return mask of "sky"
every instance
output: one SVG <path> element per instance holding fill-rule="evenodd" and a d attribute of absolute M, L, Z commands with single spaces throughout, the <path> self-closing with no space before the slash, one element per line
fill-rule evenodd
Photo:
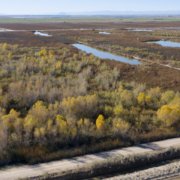
<path fill-rule="evenodd" d="M 25 15 L 26 14 L 57 14 L 63 12 L 70 13 L 68 12 L 75 13 L 87 12 L 108 11 L 120 12 L 131 11 L 141 11 L 145 12 L 150 11 L 179 11 L 180 13 L 180 0 L 0 0 L 0 15 L 15 14 L 13 15 L 21 14 Z"/>

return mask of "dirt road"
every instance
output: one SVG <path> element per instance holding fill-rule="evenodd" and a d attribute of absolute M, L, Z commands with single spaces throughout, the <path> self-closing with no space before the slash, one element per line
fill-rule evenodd
<path fill-rule="evenodd" d="M 91 171 L 94 167 L 96 165 L 107 163 L 108 160 L 113 158 L 116 159 L 120 157 L 127 158 L 132 155 L 135 156 L 139 156 L 142 154 L 150 154 L 157 151 L 157 152 L 162 150 L 167 149 L 172 147 L 180 149 L 180 138 L 176 138 L 172 139 L 161 141 L 151 143 L 143 144 L 136 146 L 125 148 L 94 154 L 77 157 L 70 159 L 61 160 L 52 162 L 39 164 L 35 165 L 16 166 L 12 167 L 7 167 L 4 169 L 0 169 L 0 179 L 7 180 L 11 180 L 29 178 L 35 178 L 40 177 L 46 175 L 53 175 L 58 173 L 62 176 L 71 173 L 75 171 Z"/>

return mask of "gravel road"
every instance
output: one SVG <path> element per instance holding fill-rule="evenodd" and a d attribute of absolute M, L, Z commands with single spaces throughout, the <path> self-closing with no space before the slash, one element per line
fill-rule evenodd
<path fill-rule="evenodd" d="M 109 163 L 109 159 L 125 158 L 129 158 L 131 156 L 141 156 L 141 154 L 145 154 L 145 156 L 146 156 L 155 152 L 160 152 L 161 150 L 165 150 L 172 147 L 175 147 L 180 149 L 180 138 L 175 138 L 173 139 L 172 139 L 161 141 L 154 142 L 131 147 L 118 149 L 99 153 L 88 155 L 81 156 L 70 159 L 66 159 L 52 162 L 39 164 L 35 165 L 29 165 L 21 166 L 7 167 L 3 169 L 0 169 L 0 179 L 5 180 L 12 180 L 30 178 L 34 179 L 45 175 L 52 175 L 57 174 L 62 176 L 65 175 L 69 174 L 73 174 L 73 172 L 82 172 L 85 170 L 88 172 L 92 171 L 95 166 L 93 165 L 100 165 L 100 167 L 107 163 Z M 173 166 L 172 170 L 174 169 L 179 171 L 179 166 L 180 162 L 173 164 Z M 157 170 L 160 174 L 163 173 L 162 171 Z M 178 168 L 177 170 L 176 166 L 177 164 Z M 172 173 L 174 173 L 173 170 Z"/>

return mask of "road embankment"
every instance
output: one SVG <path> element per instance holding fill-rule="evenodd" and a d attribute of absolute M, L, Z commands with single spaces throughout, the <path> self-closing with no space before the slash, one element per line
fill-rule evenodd
<path fill-rule="evenodd" d="M 176 180 L 180 179 L 180 160 L 176 161 L 178 162 L 173 162 L 165 164 L 166 165 L 162 165 L 155 167 L 149 168 L 145 170 L 142 170 L 135 172 L 123 175 L 116 176 L 103 179 L 106 180 L 130 180 L 135 179 L 133 180 L 143 179 L 166 180 Z"/>
<path fill-rule="evenodd" d="M 171 139 L 162 141 L 153 142 L 131 147 L 118 149 L 94 154 L 77 157 L 74 158 L 61 160 L 52 162 L 33 165 L 14 167 L 7 167 L 0 170 L 0 176 L 3 180 L 28 179 L 64 179 L 62 180 L 71 179 L 80 179 L 109 174 L 117 172 L 120 173 L 126 171 L 153 164 L 162 162 L 166 160 L 170 160 L 180 158 L 180 138 Z"/>

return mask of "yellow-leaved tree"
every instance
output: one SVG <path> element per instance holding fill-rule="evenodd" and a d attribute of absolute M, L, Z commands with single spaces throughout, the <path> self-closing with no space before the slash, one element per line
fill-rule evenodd
<path fill-rule="evenodd" d="M 160 119 L 164 124 L 164 125 L 169 127 L 172 126 L 176 128 L 178 128 L 180 123 L 180 104 L 171 104 L 169 105 L 163 105 L 157 112 L 158 119 Z"/>
<path fill-rule="evenodd" d="M 57 115 L 56 118 L 56 123 L 58 130 L 59 133 L 62 134 L 66 135 L 68 132 L 68 125 L 66 120 L 65 120 L 63 116 L 59 115 Z"/>
<path fill-rule="evenodd" d="M 124 121 L 121 119 L 114 119 L 112 123 L 113 124 L 113 128 L 112 129 L 114 133 L 119 134 L 123 134 L 127 133 L 130 127 L 129 123 L 125 121 Z"/>
<path fill-rule="evenodd" d="M 143 92 L 139 93 L 139 94 L 137 98 L 138 102 L 138 104 L 139 104 L 144 106 L 145 104 L 145 94 L 146 93 Z"/>
<path fill-rule="evenodd" d="M 96 120 L 96 128 L 99 130 L 103 129 L 105 125 L 105 119 L 103 115 L 99 115 L 97 119 Z"/>

